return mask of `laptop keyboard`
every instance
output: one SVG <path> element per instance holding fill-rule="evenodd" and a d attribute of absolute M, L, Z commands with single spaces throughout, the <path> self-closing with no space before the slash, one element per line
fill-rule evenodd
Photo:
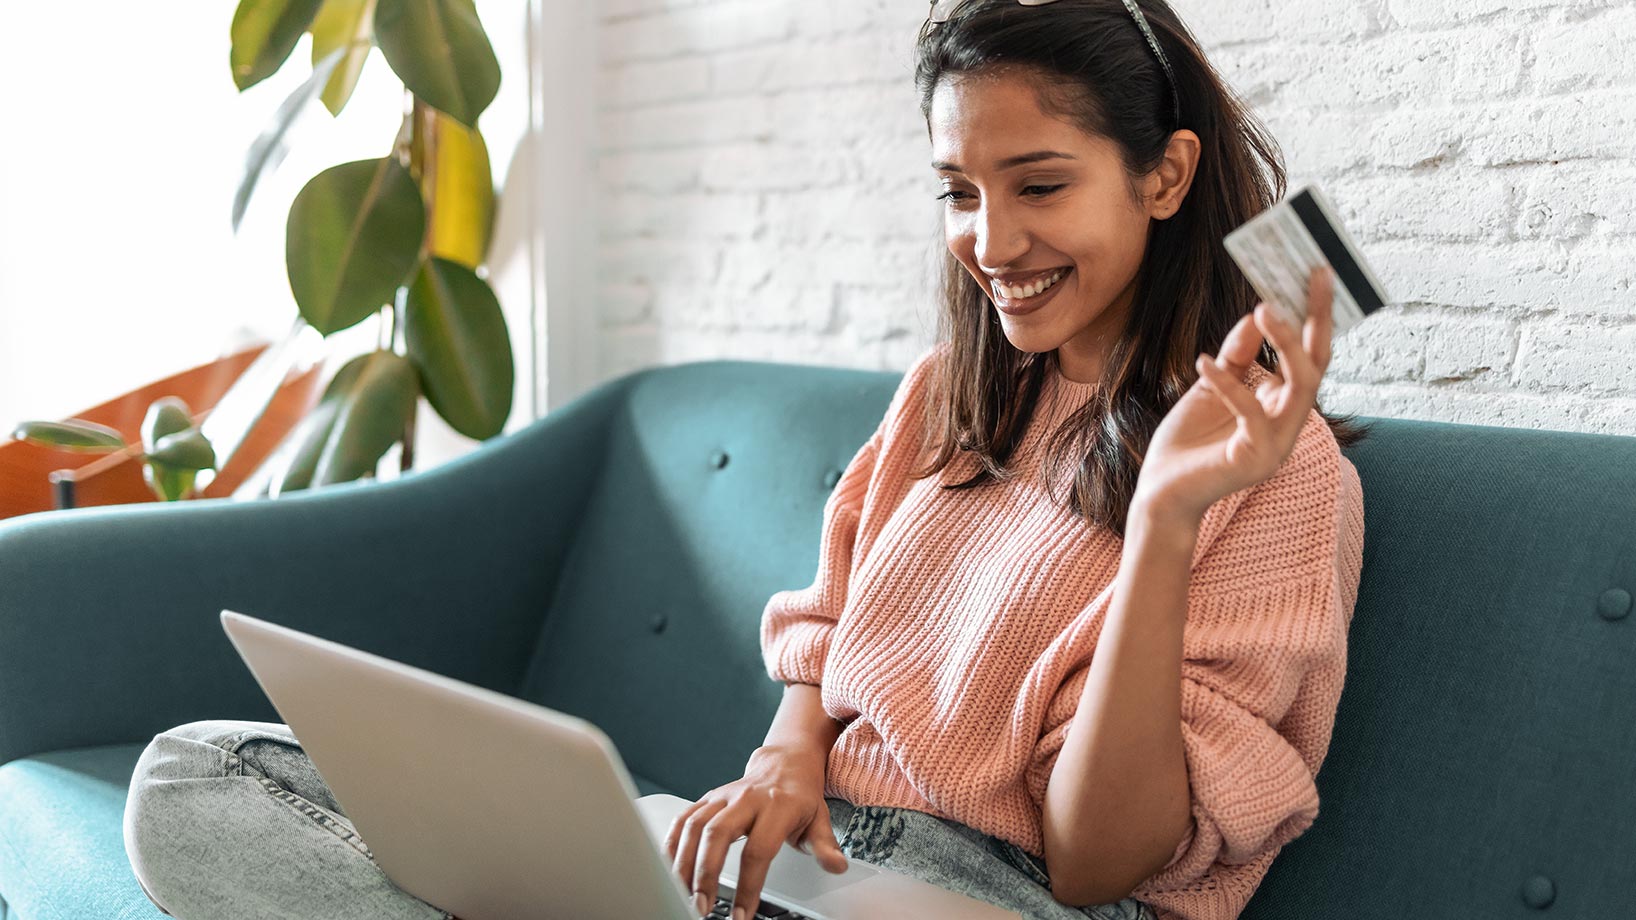
<path fill-rule="evenodd" d="M 763 899 L 757 906 L 754 916 L 755 920 L 810 920 L 812 919 L 798 912 L 774 905 Z M 712 920 L 723 920 L 730 917 L 732 904 L 730 899 L 718 896 L 712 911 L 706 916 Z"/>

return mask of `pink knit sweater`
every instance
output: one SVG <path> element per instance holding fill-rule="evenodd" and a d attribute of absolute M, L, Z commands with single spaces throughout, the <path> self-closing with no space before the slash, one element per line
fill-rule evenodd
<path fill-rule="evenodd" d="M 846 725 L 829 755 L 825 793 L 858 804 L 901 806 L 952 819 L 1043 856 L 1041 809 L 1048 780 L 1077 708 L 1110 605 L 1123 541 L 1107 528 L 1093 528 L 1051 501 L 1040 478 L 1037 447 L 1043 436 L 1095 389 L 1054 374 L 1016 455 L 1024 476 L 964 492 L 940 492 L 938 482 L 958 482 L 974 468 L 964 454 L 938 477 L 910 479 L 929 382 L 948 346 L 941 344 L 925 352 L 905 374 L 879 427 L 853 457 L 826 503 L 816 579 L 809 587 L 774 593 L 762 614 L 760 641 L 768 673 L 774 680 L 821 685 L 824 710 Z M 1169 864 L 1132 892 L 1166 920 L 1232 920 L 1240 914 L 1282 846 L 1306 830 L 1319 812 L 1315 778 L 1328 747 L 1345 673 L 1347 634 L 1361 572 L 1363 530 L 1362 484 L 1320 415 L 1313 409 L 1285 463 L 1268 480 L 1215 502 L 1202 521 L 1192 565 L 1183 645 L 1181 713 L 1194 823 Z M 1268 373 L 1256 365 L 1244 379 L 1251 384 Z"/>

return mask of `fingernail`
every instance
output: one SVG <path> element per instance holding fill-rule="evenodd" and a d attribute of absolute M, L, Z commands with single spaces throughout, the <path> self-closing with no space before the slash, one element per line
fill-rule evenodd
<path fill-rule="evenodd" d="M 701 917 L 708 915 L 711 911 L 712 905 L 703 892 L 696 892 L 694 902 L 698 912 Z"/>
<path fill-rule="evenodd" d="M 737 906 L 733 908 L 732 913 L 733 920 L 747 920 L 748 916 L 748 909 L 743 906 Z"/>

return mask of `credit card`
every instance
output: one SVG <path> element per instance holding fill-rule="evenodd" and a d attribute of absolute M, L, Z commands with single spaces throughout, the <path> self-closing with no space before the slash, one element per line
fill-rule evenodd
<path fill-rule="evenodd" d="M 1264 302 L 1299 330 L 1307 317 L 1310 274 L 1318 266 L 1327 266 L 1334 271 L 1333 334 L 1336 338 L 1390 301 L 1376 275 L 1317 185 L 1308 183 L 1287 195 L 1283 200 L 1226 235 L 1223 244 Z"/>

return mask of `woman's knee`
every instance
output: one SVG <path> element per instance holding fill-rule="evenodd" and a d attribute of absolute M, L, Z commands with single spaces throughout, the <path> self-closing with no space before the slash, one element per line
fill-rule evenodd
<path fill-rule="evenodd" d="M 245 740 L 270 736 L 293 742 L 296 738 L 288 725 L 280 723 L 235 719 L 211 719 L 191 722 L 176 726 L 159 733 L 153 740 L 184 741 L 208 745 L 227 751 L 232 751 Z"/>
<path fill-rule="evenodd" d="M 161 791 L 168 797 L 183 789 L 187 780 L 219 778 L 237 770 L 237 749 L 248 737 L 264 737 L 270 733 L 293 739 L 288 727 L 280 724 L 237 720 L 202 720 L 177 726 L 159 733 L 146 746 L 134 767 L 127 799 L 127 817 L 134 806 L 144 804 L 152 792 Z"/>
<path fill-rule="evenodd" d="M 205 720 L 180 725 L 157 734 L 143 750 L 133 770 L 123 817 L 124 845 L 133 870 L 148 897 L 164 908 L 167 889 L 193 875 L 188 852 L 209 842 L 195 840 L 200 834 L 218 835 L 231 820 L 233 796 L 242 794 L 243 785 L 221 782 L 237 772 L 235 748 L 246 738 L 273 734 L 291 737 L 286 725 L 235 720 Z"/>

